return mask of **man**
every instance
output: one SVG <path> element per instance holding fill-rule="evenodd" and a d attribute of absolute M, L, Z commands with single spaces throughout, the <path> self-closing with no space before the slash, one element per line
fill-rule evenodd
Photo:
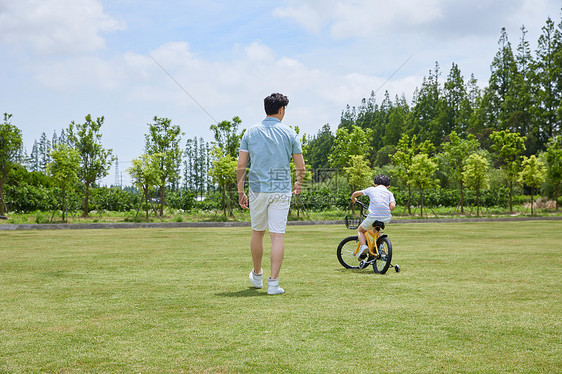
<path fill-rule="evenodd" d="M 284 294 L 284 289 L 279 286 L 279 274 L 284 254 L 284 236 L 291 197 L 291 182 L 290 159 L 292 155 L 296 169 L 296 180 L 292 193 L 297 195 L 301 191 L 305 170 L 305 165 L 301 146 L 294 131 L 282 123 L 289 100 L 282 94 L 274 93 L 264 99 L 266 118 L 260 123 L 248 129 L 241 140 L 237 170 L 237 181 L 240 207 L 250 210 L 252 233 L 250 245 L 254 269 L 249 273 L 249 278 L 254 287 L 259 288 L 263 287 L 263 273 L 262 266 L 264 230 L 269 229 L 272 246 L 270 255 L 271 273 L 268 282 L 268 294 Z M 246 167 L 250 160 L 249 177 L 249 198 L 244 191 L 244 186 Z"/>

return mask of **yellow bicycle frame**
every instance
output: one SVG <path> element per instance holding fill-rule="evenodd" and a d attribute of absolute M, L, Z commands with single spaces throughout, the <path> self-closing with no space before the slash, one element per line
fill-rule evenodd
<path fill-rule="evenodd" d="M 366 242 L 366 243 L 369 248 L 369 252 L 371 256 L 377 256 L 378 254 L 378 249 L 376 245 L 377 240 L 380 236 L 380 232 L 379 230 L 375 230 L 375 228 L 371 228 L 371 229 L 365 232 Z M 353 254 L 353 255 L 357 255 L 359 251 L 361 245 L 358 241 L 357 247 Z"/>

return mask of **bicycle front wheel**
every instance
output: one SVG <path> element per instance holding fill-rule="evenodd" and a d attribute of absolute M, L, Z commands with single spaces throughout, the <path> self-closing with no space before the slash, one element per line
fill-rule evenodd
<path fill-rule="evenodd" d="M 337 249 L 337 257 L 339 261 L 344 268 L 351 269 L 359 269 L 359 262 L 356 256 L 354 256 L 354 252 L 357 250 L 359 243 L 358 236 L 351 236 L 342 240 L 339 245 Z"/>
<path fill-rule="evenodd" d="M 392 245 L 390 239 L 387 237 L 382 237 L 377 240 L 377 245 L 379 254 L 373 263 L 373 269 L 375 273 L 382 274 L 386 273 L 391 264 L 392 254 Z"/>

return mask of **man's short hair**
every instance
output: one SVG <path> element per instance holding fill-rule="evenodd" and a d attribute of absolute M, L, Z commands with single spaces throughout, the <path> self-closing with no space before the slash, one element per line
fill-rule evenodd
<path fill-rule="evenodd" d="M 391 178 L 389 176 L 382 174 L 378 174 L 380 175 L 375 176 L 374 180 L 374 184 L 381 185 L 383 185 L 387 187 L 390 186 L 391 182 Z"/>
<path fill-rule="evenodd" d="M 265 111 L 267 115 L 274 115 L 278 113 L 280 108 L 288 105 L 289 101 L 287 97 L 279 93 L 273 93 L 264 99 L 264 105 Z"/>

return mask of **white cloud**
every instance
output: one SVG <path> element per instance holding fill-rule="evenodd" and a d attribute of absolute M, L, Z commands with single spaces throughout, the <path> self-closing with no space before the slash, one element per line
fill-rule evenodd
<path fill-rule="evenodd" d="M 336 0 L 323 1 L 313 0 L 303 1 L 291 1 L 289 6 L 277 8 L 274 12 L 276 16 L 292 19 L 305 28 L 314 32 L 321 32 L 323 27 L 328 27 L 333 37 L 339 38 L 376 36 L 390 28 L 396 30 L 403 28 L 408 29 L 426 24 L 442 17 L 442 13 L 439 4 L 439 0 L 395 0 L 391 2 L 383 0 L 358 0 L 354 1 Z"/>
<path fill-rule="evenodd" d="M 0 42 L 17 46 L 30 46 L 34 52 L 41 54 L 70 54 L 95 51 L 105 47 L 105 41 L 100 34 L 104 32 L 110 32 L 124 28 L 124 26 L 104 13 L 101 3 L 96 0 L 0 0 Z"/>
<path fill-rule="evenodd" d="M 392 1 L 378 0 L 289 0 L 287 5 L 276 8 L 274 12 L 275 16 L 292 20 L 310 32 L 319 33 L 327 31 L 334 39 L 363 38 L 374 40 L 387 39 L 396 39 L 396 35 L 415 37 L 423 36 L 442 41 L 459 36 L 463 37 L 478 36 L 509 26 L 514 28 L 514 32 L 525 22 L 543 22 L 542 18 L 546 9 L 552 5 L 552 0 L 476 0 L 468 2 L 449 0 L 396 0 Z"/>

